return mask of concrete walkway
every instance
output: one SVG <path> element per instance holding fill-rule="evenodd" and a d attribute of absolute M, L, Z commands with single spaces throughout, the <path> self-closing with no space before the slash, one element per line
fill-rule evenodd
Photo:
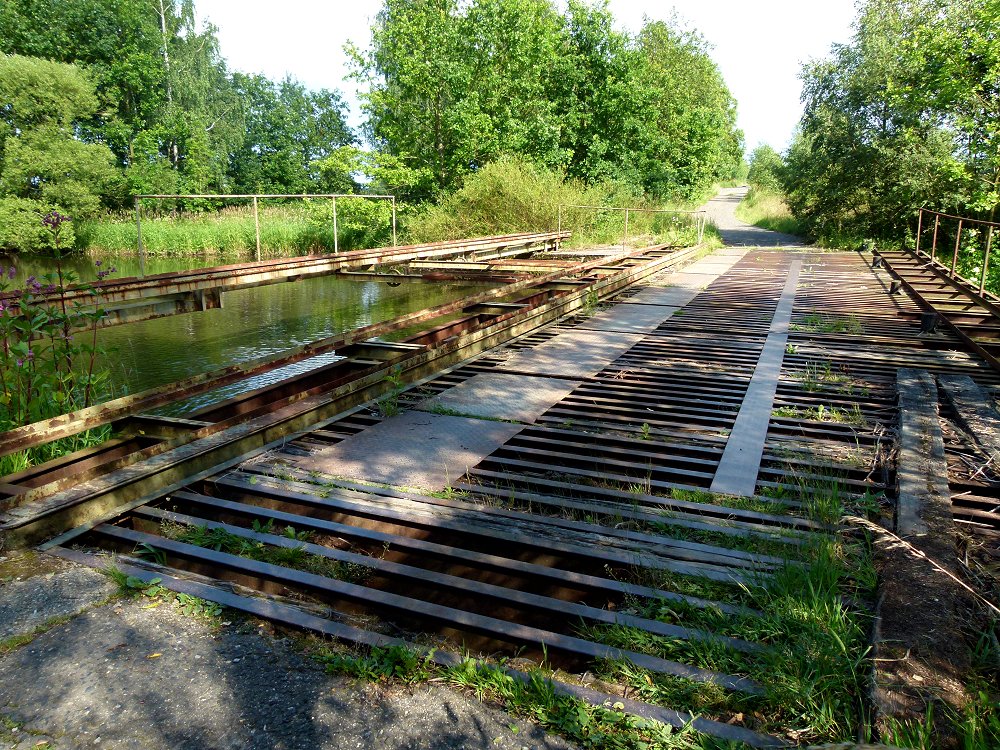
<path fill-rule="evenodd" d="M 700 208 L 707 212 L 708 219 L 714 223 L 718 229 L 726 246 L 736 246 L 777 247 L 782 246 L 800 247 L 806 245 L 799 237 L 763 229 L 746 223 L 735 217 L 735 209 L 747 194 L 748 188 L 744 186 L 736 188 L 724 188 L 713 198 Z"/>

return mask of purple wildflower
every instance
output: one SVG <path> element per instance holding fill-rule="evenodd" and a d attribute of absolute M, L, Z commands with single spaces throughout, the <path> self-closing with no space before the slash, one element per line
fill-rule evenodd
<path fill-rule="evenodd" d="M 64 223 L 71 220 L 70 216 L 63 215 L 56 211 L 52 211 L 42 218 L 42 224 L 52 230 L 56 230 Z"/>
<path fill-rule="evenodd" d="M 13 280 L 15 278 L 16 274 L 16 268 L 12 265 L 7 271 L 7 277 L 9 280 Z"/>
<path fill-rule="evenodd" d="M 22 367 L 24 363 L 24 362 L 23 358 L 18 358 L 17 357 L 16 362 L 17 367 Z"/>
<path fill-rule="evenodd" d="M 95 267 L 99 267 L 102 265 L 102 261 L 98 259 L 94 261 L 94 265 Z"/>

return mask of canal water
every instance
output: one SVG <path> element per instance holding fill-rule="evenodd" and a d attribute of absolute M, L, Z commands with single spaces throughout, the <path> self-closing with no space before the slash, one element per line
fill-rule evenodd
<path fill-rule="evenodd" d="M 223 309 L 179 315 L 99 330 L 99 346 L 106 351 L 96 365 L 109 371 L 113 396 L 121 396 L 187 378 L 192 375 L 277 354 L 317 340 L 463 297 L 484 289 L 483 285 L 457 284 L 404 283 L 394 287 L 381 282 L 357 281 L 328 276 L 223 293 Z M 196 398 L 165 413 L 179 414 L 228 395 L 252 389 L 335 359 L 330 355 L 257 377 L 251 381 Z M 102 268 L 117 267 L 115 278 L 137 274 L 137 258 L 105 257 L 81 257 L 71 258 L 66 265 L 82 280 L 93 280 L 98 269 L 93 261 L 100 260 Z M 200 256 L 196 258 L 161 258 L 148 261 L 145 270 L 151 274 L 241 261 L 232 257 Z M 54 261 L 38 258 L 0 258 L 0 265 L 17 267 L 14 287 L 30 275 L 38 277 L 54 270 Z"/>

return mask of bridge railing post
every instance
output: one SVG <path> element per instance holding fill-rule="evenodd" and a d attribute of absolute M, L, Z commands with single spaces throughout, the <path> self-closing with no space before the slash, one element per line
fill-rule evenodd
<path fill-rule="evenodd" d="M 919 255 L 921 241 L 922 221 L 924 210 L 925 209 L 921 208 L 918 213 L 918 224 L 916 236 L 915 247 L 915 252 Z"/>
<path fill-rule="evenodd" d="M 334 245 L 334 252 L 339 253 L 338 229 L 337 210 L 337 204 L 336 197 L 332 197 L 333 215 L 333 223 Z"/>
<path fill-rule="evenodd" d="M 994 227 L 990 226 L 988 230 L 987 240 L 985 249 L 983 266 L 981 276 L 979 287 L 979 294 L 982 295 L 984 291 L 987 275 Z"/>
<path fill-rule="evenodd" d="M 397 226 L 396 199 L 393 195 L 391 200 L 392 204 L 392 240 L 394 248 L 398 247 L 397 238 Z"/>
<path fill-rule="evenodd" d="M 134 200 L 136 215 L 137 237 L 137 247 L 140 267 L 139 276 L 144 278 L 145 274 L 145 250 L 142 239 L 141 226 L 140 197 L 136 196 Z"/>
<path fill-rule="evenodd" d="M 951 277 L 954 278 L 956 274 L 957 263 L 960 249 L 961 238 L 963 229 L 963 221 L 959 218 L 958 227 L 950 272 Z"/>
<path fill-rule="evenodd" d="M 258 205 L 258 200 L 257 196 L 253 196 L 253 209 L 255 229 L 255 260 L 259 262 L 261 259 L 261 244 L 259 218 Z"/>

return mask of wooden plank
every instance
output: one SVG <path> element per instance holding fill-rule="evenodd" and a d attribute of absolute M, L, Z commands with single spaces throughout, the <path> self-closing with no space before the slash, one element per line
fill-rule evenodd
<path fill-rule="evenodd" d="M 954 407 L 960 423 L 989 455 L 996 456 L 1000 451 L 1000 414 L 992 404 L 992 398 L 967 375 L 942 374 L 937 377 L 945 395 Z"/>
<path fill-rule="evenodd" d="M 933 376 L 926 372 L 905 368 L 898 371 L 898 388 L 900 423 L 896 531 L 903 539 L 928 533 L 927 514 L 940 515 L 943 510 L 950 514 L 951 498 L 948 482 L 947 460 L 939 421 L 937 387 Z"/>
<path fill-rule="evenodd" d="M 442 626 L 490 636 L 508 642 L 536 644 L 580 658 L 596 660 L 607 659 L 625 659 L 643 669 L 715 685 L 727 690 L 753 695 L 762 694 L 761 686 L 752 680 L 713 671 L 585 640 L 580 638 L 506 621 L 400 595 L 375 590 L 368 587 L 184 543 L 115 526 L 103 525 L 95 529 L 95 533 L 133 545 L 150 544 L 167 554 L 209 565 L 218 570 L 230 570 L 242 575 L 257 576 L 283 585 L 308 590 L 331 599 L 354 602 L 405 618 L 408 623 L 415 617 L 438 623 Z"/>
<path fill-rule="evenodd" d="M 171 499 L 185 505 L 198 506 L 202 514 L 235 514 L 248 519 L 271 520 L 281 524 L 294 525 L 299 529 L 334 535 L 360 544 L 387 545 L 419 556 L 535 580 L 550 590 L 561 587 L 592 592 L 617 599 L 626 595 L 647 599 L 683 602 L 699 608 L 716 608 L 725 613 L 740 616 L 760 614 L 746 608 L 617 580 L 443 544 L 373 529 L 273 509 L 219 498 L 209 497 L 188 491 L 172 493 Z"/>
<path fill-rule="evenodd" d="M 907 719 L 922 725 L 932 705 L 942 700 L 957 712 L 966 701 L 963 684 L 954 676 L 967 674 L 969 656 L 962 634 L 960 611 L 966 611 L 962 593 L 951 576 L 957 572 L 956 539 L 948 480 L 948 470 L 938 412 L 937 386 L 931 373 L 903 368 L 898 373 L 900 437 L 897 473 L 899 484 L 896 535 L 876 532 L 873 547 L 882 582 L 874 635 L 874 699 L 879 727 Z M 949 710 L 934 710 L 934 736 L 940 741 L 955 729 L 947 718 Z"/>
<path fill-rule="evenodd" d="M 613 624 L 636 628 L 668 638 L 709 641 L 746 653 L 760 651 L 760 645 L 745 640 L 718 635 L 711 632 L 673 625 L 632 615 L 620 613 L 463 577 L 298 540 L 279 535 L 257 532 L 238 526 L 181 513 L 143 506 L 132 512 L 133 516 L 160 522 L 165 520 L 190 526 L 222 530 L 231 535 L 267 545 L 302 551 L 328 559 L 369 568 L 381 576 L 397 579 L 398 583 L 411 591 L 428 585 L 463 596 L 487 599 L 500 606 L 517 605 L 529 610 L 541 611 L 568 625 L 576 618 L 604 624 Z"/>

